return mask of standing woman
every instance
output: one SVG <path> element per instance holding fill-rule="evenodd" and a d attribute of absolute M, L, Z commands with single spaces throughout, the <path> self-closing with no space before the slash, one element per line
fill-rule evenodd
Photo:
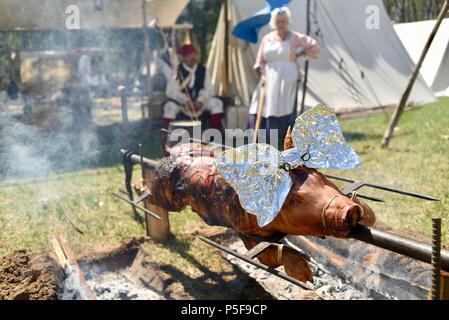
<path fill-rule="evenodd" d="M 278 139 L 283 139 L 286 133 L 291 120 L 291 116 L 296 107 L 295 104 L 297 92 L 297 81 L 300 81 L 302 76 L 300 68 L 297 62 L 299 55 L 304 54 L 307 59 L 317 59 L 320 51 L 317 41 L 308 36 L 289 30 L 290 17 L 291 17 L 290 11 L 286 6 L 272 11 L 271 15 L 270 26 L 274 31 L 264 36 L 261 42 L 254 67 L 260 76 L 260 82 L 253 96 L 250 108 L 249 123 L 249 129 L 255 129 L 257 114 L 263 90 L 265 91 L 265 102 L 262 108 L 262 121 L 259 129 L 265 129 L 269 138 L 271 129 L 278 129 Z"/>

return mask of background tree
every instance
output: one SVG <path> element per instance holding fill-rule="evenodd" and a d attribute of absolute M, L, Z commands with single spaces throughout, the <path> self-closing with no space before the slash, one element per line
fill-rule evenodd
<path fill-rule="evenodd" d="M 391 18 L 396 23 L 417 21 L 435 19 L 437 16 L 445 0 L 384 0 L 385 7 Z"/>
<path fill-rule="evenodd" d="M 199 50 L 201 63 L 205 63 L 207 59 L 208 54 L 216 27 L 222 3 L 222 0 L 191 0 L 179 19 L 179 22 L 193 23 L 192 37 L 192 41 Z"/>

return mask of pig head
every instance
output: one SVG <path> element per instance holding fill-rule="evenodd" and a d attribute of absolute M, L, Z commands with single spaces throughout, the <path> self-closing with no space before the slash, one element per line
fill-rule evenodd
<path fill-rule="evenodd" d="M 373 225 L 375 221 L 375 216 L 373 210 L 367 205 L 357 198 L 350 199 L 343 194 L 338 187 L 334 184 L 321 173 L 316 170 L 305 167 L 299 167 L 289 172 L 293 181 L 293 185 L 280 213 L 272 223 L 284 226 L 285 233 L 306 235 L 323 236 L 346 237 L 357 223 L 361 223 L 367 225 Z M 292 138 L 290 128 L 284 140 L 284 150 L 293 148 Z"/>

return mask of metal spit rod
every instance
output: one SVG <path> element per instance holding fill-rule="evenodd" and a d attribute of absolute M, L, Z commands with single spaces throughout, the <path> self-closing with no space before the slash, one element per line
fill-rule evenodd
<path fill-rule="evenodd" d="M 129 156 L 129 158 L 133 164 L 141 164 L 147 168 L 150 169 L 155 169 L 159 166 L 159 162 L 154 160 L 149 159 L 144 157 L 142 157 L 136 154 L 133 154 Z M 125 154 L 129 151 L 127 150 L 121 149 L 121 153 L 124 154 Z"/>
<path fill-rule="evenodd" d="M 307 290 L 314 290 L 312 286 L 309 285 L 291 277 L 275 269 L 269 267 L 244 255 L 242 255 L 207 238 L 199 235 L 199 239 L 208 244 L 222 251 L 232 255 L 244 261 L 253 265 L 270 273 L 290 282 L 295 284 L 300 287 Z"/>
<path fill-rule="evenodd" d="M 417 193 L 403 190 L 382 185 L 369 183 L 364 182 L 360 181 L 364 186 L 382 190 L 400 194 L 414 197 L 426 200 L 435 201 L 439 201 L 439 199 L 432 196 Z M 325 174 L 326 177 L 336 180 L 352 183 L 357 182 L 356 180 L 329 174 Z M 374 201 L 381 202 L 385 202 L 380 199 L 359 194 L 359 197 Z M 222 147 L 228 149 L 233 147 L 218 143 L 212 142 L 207 143 L 218 147 Z M 206 143 L 201 140 L 190 138 L 189 140 L 192 142 L 201 143 Z M 167 130 L 163 129 L 162 128 L 162 132 L 166 134 L 173 134 Z M 121 150 L 123 154 L 127 151 Z"/>
<path fill-rule="evenodd" d="M 371 244 L 408 257 L 428 263 L 431 263 L 432 259 L 432 246 L 423 242 L 418 241 L 399 236 L 391 233 L 374 229 L 358 224 L 355 228 L 349 235 L 350 238 L 353 238 L 363 242 Z M 444 269 L 449 270 L 449 250 L 441 250 L 441 265 Z"/>
<path fill-rule="evenodd" d="M 435 201 L 439 201 L 439 199 L 435 198 L 435 197 L 423 194 L 407 191 L 402 190 L 382 185 L 375 184 L 369 183 L 364 183 L 364 186 L 383 190 L 395 193 L 401 194 L 418 198 L 426 200 Z M 351 179 L 343 177 L 328 174 L 324 175 L 329 178 L 345 182 L 354 183 L 356 180 Z"/>
<path fill-rule="evenodd" d="M 145 208 L 138 205 L 134 202 L 128 199 L 121 195 L 114 192 L 111 194 L 125 202 L 126 202 L 131 205 L 135 208 L 140 210 L 146 213 L 154 218 L 158 220 L 161 220 L 161 217 L 155 213 Z"/>

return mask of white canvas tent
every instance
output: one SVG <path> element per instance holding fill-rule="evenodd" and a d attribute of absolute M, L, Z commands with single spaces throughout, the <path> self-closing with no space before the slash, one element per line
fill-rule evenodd
<path fill-rule="evenodd" d="M 331 106 L 339 112 L 362 110 L 388 106 L 397 104 L 413 68 L 413 63 L 396 34 L 381 0 L 311 0 L 311 35 L 318 40 L 322 49 L 319 60 L 310 62 L 308 92 L 305 104 L 309 107 L 321 103 Z M 255 73 L 252 69 L 255 59 L 257 46 L 248 44 L 230 35 L 229 64 L 230 93 L 239 97 L 245 105 L 248 105 L 257 82 Z M 222 92 L 223 59 L 225 46 L 224 41 L 224 14 L 222 10 L 209 57 L 208 66 L 212 74 L 216 93 Z M 229 24 L 231 29 L 239 22 L 249 17 L 266 5 L 264 0 L 229 0 Z M 306 29 L 306 0 L 293 0 L 289 6 L 292 13 L 292 22 L 291 29 L 304 33 Z M 432 91 L 421 77 L 418 77 L 411 95 L 411 100 L 415 105 L 434 101 L 435 97 Z M 365 11 L 368 6 L 374 6 L 379 9 L 379 28 L 372 30 L 367 28 L 366 23 L 370 16 Z M 261 30 L 261 35 L 271 31 L 267 25 Z"/>
<path fill-rule="evenodd" d="M 430 86 L 437 96 L 449 96 L 449 18 L 442 21 L 442 23 L 430 48 L 421 68 L 420 72 L 427 84 Z M 418 22 L 404 23 L 394 25 L 394 28 L 413 61 L 417 63 L 428 37 L 436 23 L 436 19 Z"/>
<path fill-rule="evenodd" d="M 80 26 L 83 29 L 100 28 L 141 28 L 143 25 L 142 4 L 142 0 L 24 0 L 0 0 L 0 30 L 37 30 L 42 29 L 47 30 L 62 29 L 66 29 L 66 19 L 72 11 L 66 9 L 70 6 L 75 6 L 79 8 Z M 146 7 L 148 22 L 157 17 L 159 26 L 165 27 L 174 25 L 178 17 L 187 5 L 190 0 L 147 0 Z"/>

